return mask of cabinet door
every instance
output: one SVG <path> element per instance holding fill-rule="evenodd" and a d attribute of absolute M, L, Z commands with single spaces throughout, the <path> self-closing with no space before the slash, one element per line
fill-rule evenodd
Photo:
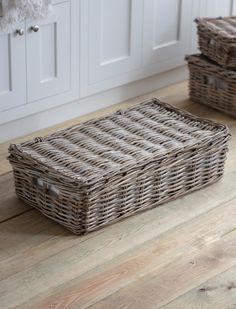
<path fill-rule="evenodd" d="M 233 0 L 201 0 L 201 16 L 210 17 L 226 16 L 230 16 L 233 12 L 232 11 L 234 4 L 235 1 Z"/>
<path fill-rule="evenodd" d="M 184 56 L 190 46 L 191 21 L 192 1 L 188 0 L 144 0 L 144 15 L 143 50 L 143 61 L 144 65 L 150 65 L 154 63 L 166 62 L 162 69 L 169 69 L 179 65 L 179 59 L 183 58 L 182 62 L 184 62 Z"/>
<path fill-rule="evenodd" d="M 82 5 L 87 7 L 88 34 L 88 62 L 88 83 L 90 84 L 110 78 L 135 69 L 140 66 L 141 58 L 141 48 L 142 36 L 141 32 L 142 22 L 142 0 L 83 0 Z"/>
<path fill-rule="evenodd" d="M 0 33 L 0 111 L 7 110 L 17 106 L 22 105 L 26 103 L 26 75 L 25 52 L 25 35 L 18 35 L 13 31 L 9 33 L 2 31 Z M 25 24 L 16 24 L 16 29 L 20 29 L 25 30 Z"/>
<path fill-rule="evenodd" d="M 200 52 L 198 46 L 198 39 L 197 30 L 197 26 L 194 20 L 198 17 L 205 16 L 205 13 L 202 12 L 202 5 L 201 1 L 203 0 L 198 0 L 200 1 L 194 1 L 193 4 L 193 8 L 192 23 L 192 27 L 191 44 L 191 52 L 192 54 Z"/>
<path fill-rule="evenodd" d="M 236 14 L 236 0 L 232 0 L 232 8 L 231 15 L 235 16 Z"/>
<path fill-rule="evenodd" d="M 54 13 L 47 19 L 35 24 L 35 21 L 27 21 L 26 25 L 27 29 L 27 36 L 26 40 L 27 52 L 27 75 L 28 101 L 31 102 L 58 94 L 68 91 L 70 87 L 71 54 L 70 51 L 70 2 L 65 2 L 54 6 Z M 38 25 L 39 30 L 36 32 L 31 28 Z"/>

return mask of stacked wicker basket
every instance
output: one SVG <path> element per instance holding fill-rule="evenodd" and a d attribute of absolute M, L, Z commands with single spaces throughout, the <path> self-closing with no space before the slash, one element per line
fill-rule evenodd
<path fill-rule="evenodd" d="M 199 40 L 199 47 L 202 53 L 202 54 L 191 55 L 186 57 L 189 66 L 190 74 L 190 81 L 189 85 L 190 91 L 190 96 L 193 101 L 204 104 L 221 111 L 233 117 L 236 117 L 236 17 L 230 17 L 224 18 L 221 17 L 217 18 L 198 18 L 195 20 L 197 24 Z"/>

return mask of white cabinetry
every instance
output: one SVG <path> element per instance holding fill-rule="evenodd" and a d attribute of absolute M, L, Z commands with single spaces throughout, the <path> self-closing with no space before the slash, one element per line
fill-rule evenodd
<path fill-rule="evenodd" d="M 145 65 L 149 65 L 161 62 L 171 62 L 171 67 L 175 67 L 174 60 L 176 59 L 178 64 L 178 58 L 183 57 L 188 50 L 191 30 L 191 19 L 192 1 L 186 0 L 149 0 L 144 2 L 144 20 L 143 43 L 143 62 Z"/>
<path fill-rule="evenodd" d="M 184 55 L 189 51 L 192 22 L 192 8 L 193 0 L 91 0 L 81 0 L 81 95 L 85 96 L 99 92 L 130 82 L 172 69 L 184 64 Z"/>
<path fill-rule="evenodd" d="M 0 31 L 0 124 L 14 120 L 75 100 L 79 98 L 79 18 L 79 0 L 54 0 L 54 7 L 53 12 L 48 19 L 42 21 L 28 20 L 24 23 L 15 26 L 15 29 L 9 33 Z M 17 34 L 16 29 L 22 29 L 24 33 Z"/>
<path fill-rule="evenodd" d="M 3 111 L 12 108 L 16 107 L 26 102 L 26 75 L 25 52 L 25 36 L 19 35 L 15 33 L 10 33 L 2 31 L 0 34 L 0 111 Z M 17 24 L 15 29 L 21 29 L 21 31 L 25 31 L 25 27 L 24 24 Z"/>
<path fill-rule="evenodd" d="M 68 91 L 70 87 L 71 48 L 70 43 L 70 2 L 66 2 L 55 6 L 53 15 L 46 20 L 35 24 L 35 21 L 27 21 L 26 25 L 27 33 L 26 39 L 27 55 L 27 86 L 28 101 L 31 102 L 44 98 L 59 94 Z"/>
<path fill-rule="evenodd" d="M 232 4 L 231 8 L 232 6 L 232 10 L 231 14 L 235 16 L 236 14 L 236 0 L 232 0 Z"/>
<path fill-rule="evenodd" d="M 232 10 L 234 5 L 236 1 L 234 0 L 201 0 L 201 10 L 200 15 L 209 17 L 228 16 L 234 13 L 233 12 Z"/>
<path fill-rule="evenodd" d="M 16 123 L 13 127 L 17 128 L 19 123 L 23 123 L 23 127 L 33 128 L 21 130 L 24 134 L 44 127 L 97 109 L 117 102 L 132 96 L 150 91 L 185 78 L 187 74 L 185 55 L 197 51 L 197 44 L 196 27 L 193 21 L 196 16 L 220 16 L 236 14 L 236 0 L 53 0 L 54 12 L 48 19 L 40 22 L 28 20 L 24 23 L 15 25 L 15 29 L 24 29 L 24 35 L 16 35 L 15 30 L 10 33 L 0 31 L 0 142 L 2 127 L 11 128 L 11 121 Z M 154 81 L 156 77 L 158 81 L 150 86 L 149 81 Z M 6 140 L 11 134 L 2 134 Z M 137 81 L 150 77 L 149 80 Z M 133 82 L 129 87 L 124 85 Z M 47 119 L 42 115 L 50 115 Z M 18 136 L 14 131 L 13 136 Z M 56 109 L 60 105 L 65 105 Z"/>
<path fill-rule="evenodd" d="M 81 66 L 81 94 L 84 96 L 112 88 L 118 85 L 129 81 L 124 76 L 141 67 L 143 6 L 143 0 L 81 0 Z"/>
<path fill-rule="evenodd" d="M 140 66 L 141 56 L 141 49 L 142 39 L 141 35 L 142 27 L 142 0 L 86 0 L 88 4 L 89 22 L 88 26 L 89 50 L 89 82 L 92 83 L 102 80 L 136 69 Z"/>

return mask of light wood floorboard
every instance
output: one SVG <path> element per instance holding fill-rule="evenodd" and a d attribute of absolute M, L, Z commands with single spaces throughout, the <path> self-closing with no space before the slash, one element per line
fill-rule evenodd
<path fill-rule="evenodd" d="M 212 272 L 216 273 L 220 272 L 215 262 L 213 266 L 210 262 L 206 267 L 199 267 L 198 263 L 192 264 L 203 251 L 216 244 L 226 235 L 233 230 L 235 226 L 236 204 L 235 199 L 224 205 L 220 206 L 177 227 L 161 235 L 139 245 L 95 269 L 84 274 L 73 280 L 73 285 L 67 288 L 67 283 L 63 286 L 61 291 L 49 298 L 49 300 L 43 303 L 42 307 L 51 308 L 59 301 L 60 305 L 58 308 L 63 308 L 72 305 L 72 308 L 85 308 L 105 297 L 105 299 L 95 305 L 94 308 L 127 308 L 133 308 L 144 308 L 148 306 L 155 308 L 160 305 L 181 293 L 192 286 L 195 286 L 199 281 L 212 276 Z M 228 268 L 235 262 L 233 256 L 236 252 L 233 252 L 228 261 L 219 265 L 220 271 L 222 266 Z M 190 272 L 197 272 L 190 276 Z M 232 240 L 230 237 L 230 247 L 231 245 Z"/>
<path fill-rule="evenodd" d="M 205 309 L 209 308 L 220 309 L 226 308 L 231 309 L 236 309 L 236 267 L 234 266 L 226 271 L 216 276 L 205 282 L 199 286 L 187 292 L 186 294 L 182 295 L 170 303 L 162 307 L 162 309 L 181 309 L 185 308 L 192 309 L 198 308 Z"/>

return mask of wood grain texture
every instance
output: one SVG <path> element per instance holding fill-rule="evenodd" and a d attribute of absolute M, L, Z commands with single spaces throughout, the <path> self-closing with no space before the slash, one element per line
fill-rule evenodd
<path fill-rule="evenodd" d="M 162 309 L 180 309 L 184 308 L 193 309 L 199 309 L 197 308 L 206 309 L 210 308 L 219 309 L 236 309 L 236 267 L 234 266 L 226 271 L 214 277 L 186 293 L 170 303 L 162 307 Z"/>
<path fill-rule="evenodd" d="M 235 226 L 236 206 L 236 200 L 233 200 L 225 205 L 220 206 L 196 218 L 169 231 L 162 235 L 142 244 L 136 248 L 130 250 L 95 269 L 73 280 L 76 284 L 64 291 L 65 285 L 62 288 L 62 292 L 50 297 L 48 301 L 41 304 L 35 308 L 54 308 L 55 305 L 58 308 L 82 308 L 87 307 L 105 296 L 109 297 L 99 304 L 98 308 L 113 308 L 112 303 L 117 303 L 117 299 L 124 299 L 119 308 L 125 308 L 126 301 L 131 304 L 126 308 L 131 308 L 133 302 L 132 297 L 136 298 L 136 294 L 130 293 L 130 298 L 126 295 L 126 291 L 134 287 L 147 276 L 148 278 L 144 285 L 139 289 L 143 298 L 147 292 L 145 300 L 148 304 L 150 295 L 145 287 L 149 282 L 149 276 L 157 277 L 162 276 L 162 280 L 170 265 L 175 263 L 180 260 L 190 260 L 200 252 L 206 248 L 216 243 L 233 230 Z M 155 296 L 153 294 L 153 300 L 157 303 L 167 297 Z M 122 294 L 117 296 L 109 296 L 122 288 Z M 141 307 L 141 303 L 137 303 L 136 307 L 144 308 L 145 304 Z M 145 294 L 140 291 L 145 288 Z M 207 268 L 205 271 L 205 276 L 207 276 Z M 183 278 L 184 284 L 187 278 Z M 169 273 L 170 278 L 171 280 L 171 271 Z"/>
<path fill-rule="evenodd" d="M 31 210 L 31 208 L 27 206 L 17 198 L 15 194 L 14 183 L 14 179 L 12 173 L 8 173 L 3 175 L 0 177 L 0 223 L 30 210 Z"/>
<path fill-rule="evenodd" d="M 181 258 L 177 257 L 175 261 L 159 269 L 153 271 L 149 274 L 133 283 L 121 289 L 116 293 L 90 307 L 94 309 L 126 308 L 158 308 L 195 286 L 200 284 L 215 275 L 226 270 L 235 265 L 236 247 L 236 232 L 233 232 L 214 243 L 201 250 L 201 253 L 194 255 L 191 257 L 186 256 Z M 70 308 L 77 308 L 73 306 Z"/>
<path fill-rule="evenodd" d="M 35 210 L 30 210 L 15 197 L 13 186 L 13 179 L 5 159 L 9 142 L 0 146 L 0 199 L 0 217 L 3 221 L 0 226 L 0 308 L 103 308 L 158 308 L 162 306 L 173 308 L 186 308 L 233 309 L 236 303 L 233 284 L 235 275 L 236 260 L 235 243 L 236 215 L 235 211 L 236 203 L 236 120 L 230 118 L 205 106 L 191 103 L 188 99 L 186 82 L 113 106 L 109 108 L 30 135 L 13 141 L 17 143 L 35 136 L 44 135 L 61 128 L 102 115 L 108 114 L 116 110 L 156 96 L 176 106 L 181 107 L 199 116 L 227 124 L 230 128 L 232 136 L 225 174 L 221 181 L 200 191 L 195 192 L 160 207 L 130 218 L 99 231 L 82 237 L 72 235 L 62 227 L 43 216 Z M 218 286 L 216 290 L 209 291 L 203 287 Z M 231 289 L 223 289 L 231 285 Z"/>

